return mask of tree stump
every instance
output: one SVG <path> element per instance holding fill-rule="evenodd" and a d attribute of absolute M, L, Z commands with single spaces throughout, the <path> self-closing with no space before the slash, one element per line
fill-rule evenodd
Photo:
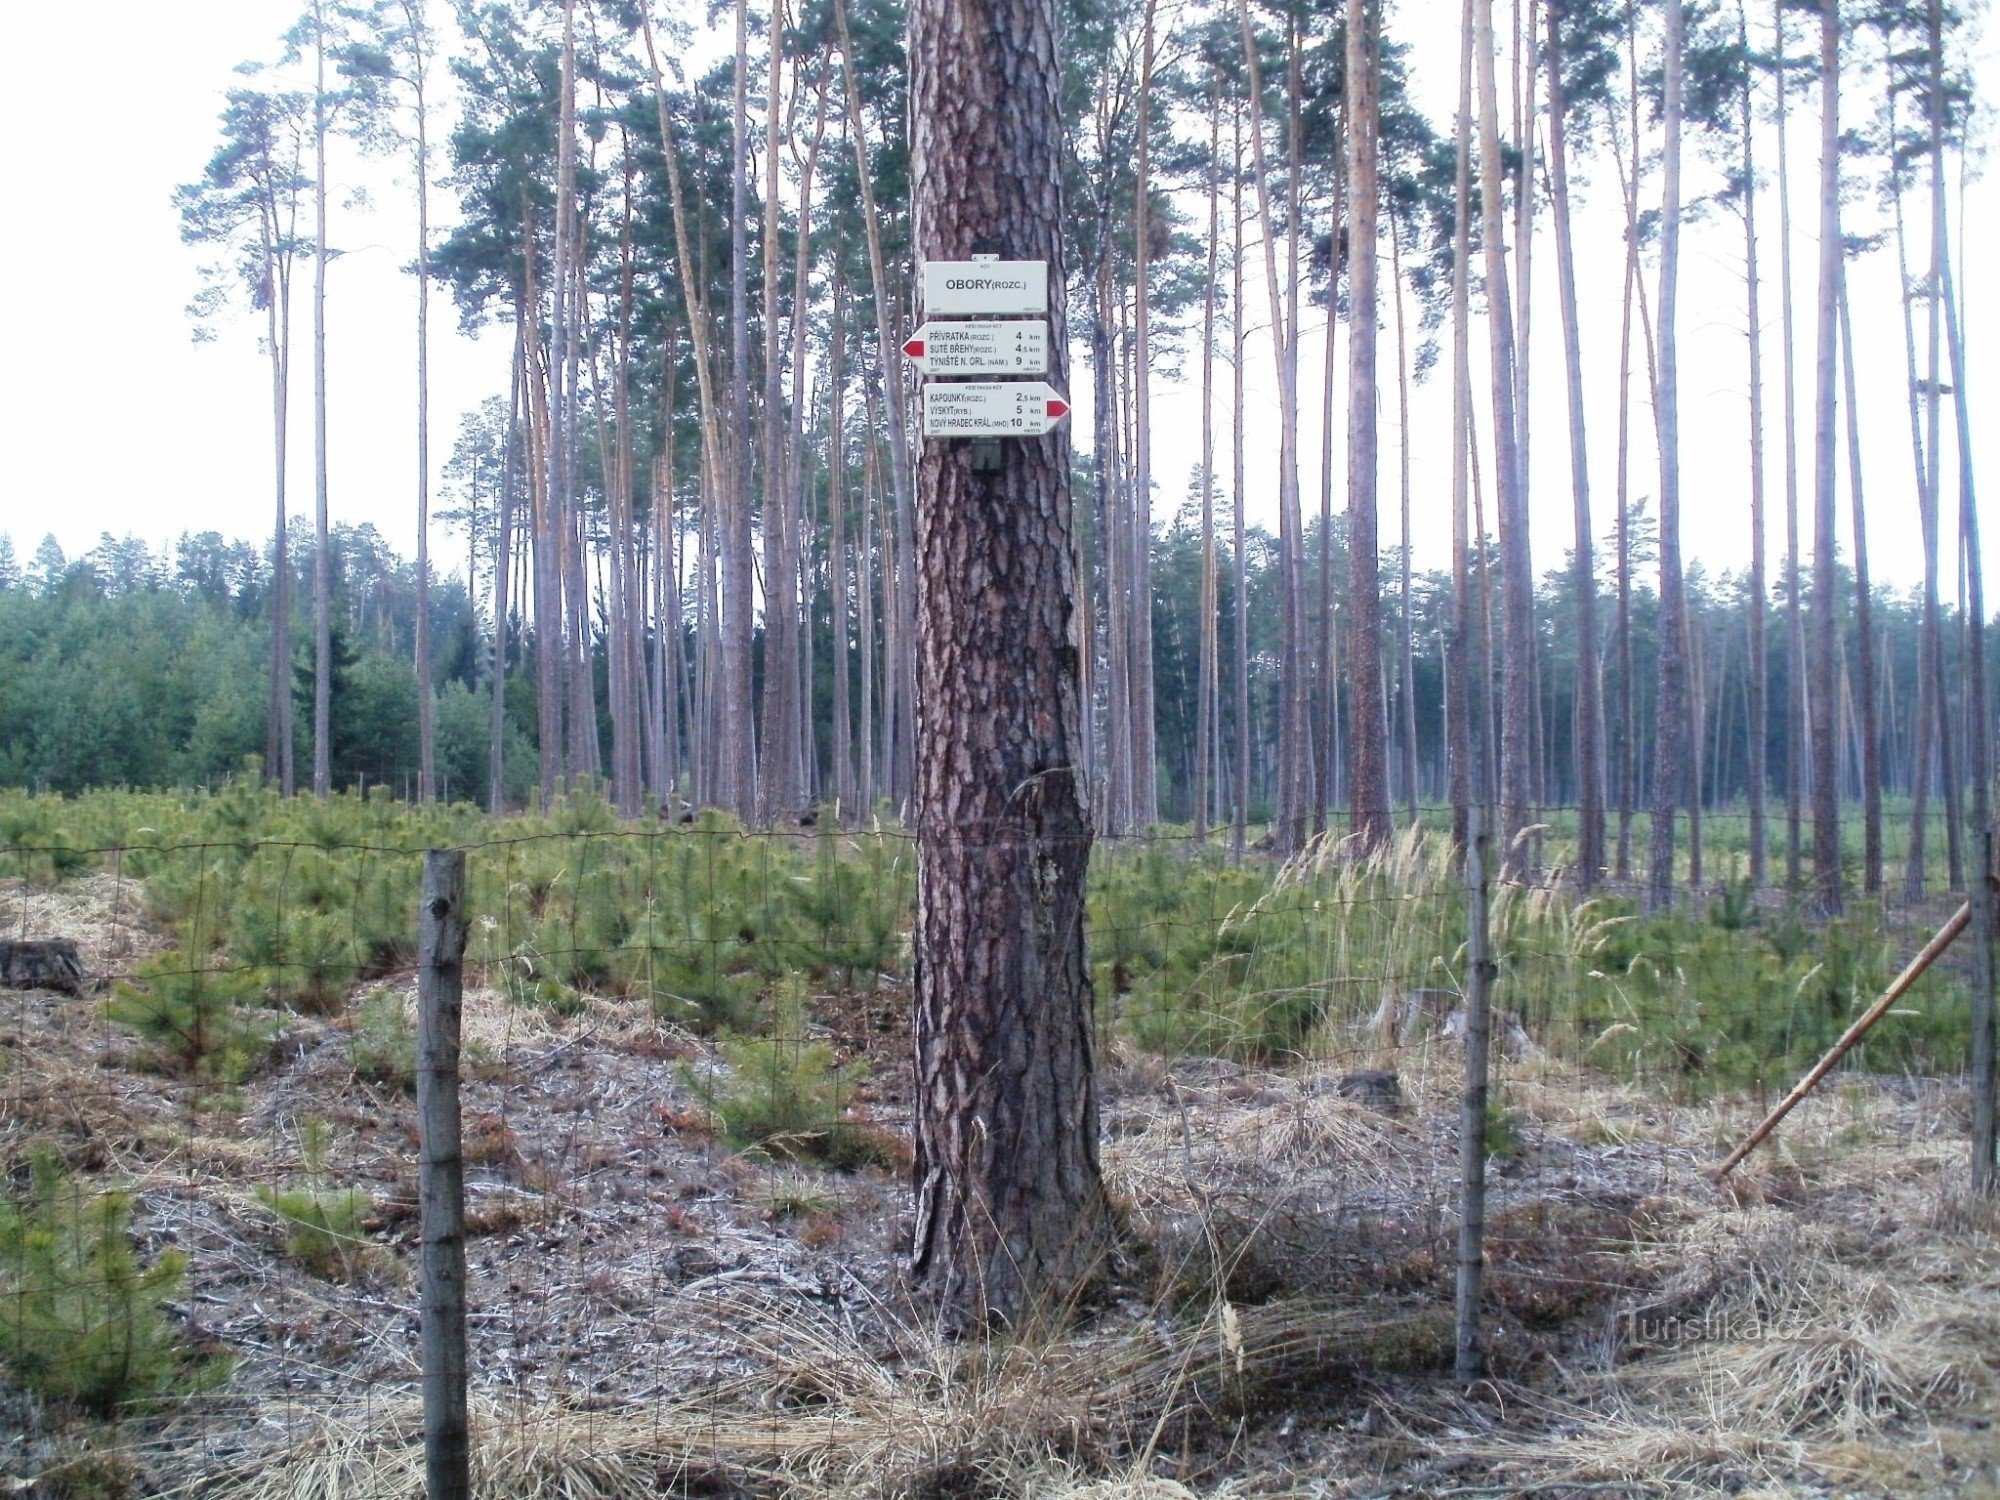
<path fill-rule="evenodd" d="M 84 975 L 76 942 L 66 939 L 0 941 L 0 985 L 15 989 L 43 989 L 78 996 L 83 993 Z"/>

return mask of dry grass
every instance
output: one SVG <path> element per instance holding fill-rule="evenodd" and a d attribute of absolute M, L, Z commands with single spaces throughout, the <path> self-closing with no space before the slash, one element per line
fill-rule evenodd
<path fill-rule="evenodd" d="M 661 1126 L 675 1057 L 698 1047 L 631 1008 L 594 1000 L 562 1020 L 483 988 L 466 996 L 466 1048 L 500 1070 L 468 1082 L 469 1112 L 500 1110 L 543 1177 L 496 1166 L 478 1201 L 530 1204 L 480 1243 L 489 1298 L 532 1276 L 545 1374 L 511 1387 L 484 1366 L 474 1393 L 479 1494 L 502 1500 L 693 1493 L 833 1497 L 1033 1496 L 1059 1500 L 1184 1500 L 1188 1496 L 1562 1493 L 1562 1486 L 1613 1486 L 1634 1494 L 1977 1494 L 1980 1464 L 2000 1454 L 1965 1441 L 1973 1420 L 2000 1415 L 2000 1216 L 1964 1199 L 1963 1091 L 1915 1080 L 1834 1080 L 1718 1192 L 1704 1172 L 1762 1111 L 1754 1099 L 1679 1104 L 1545 1056 L 1499 1062 L 1497 1095 L 1525 1146 L 1495 1182 L 1494 1383 L 1464 1393 L 1446 1375 L 1458 1051 L 1439 1040 L 1365 1059 L 1396 1067 L 1407 1108 L 1384 1117 L 1337 1095 L 1337 1069 L 1283 1071 L 1125 1056 L 1107 1096 L 1106 1174 L 1139 1242 L 1115 1300 L 1063 1332 L 982 1346 L 949 1342 L 895 1292 L 885 1257 L 859 1231 L 879 1200 L 845 1199 L 846 1230 L 814 1257 L 778 1258 L 789 1215 L 763 1211 L 826 1190 L 820 1179 L 749 1172 Z M 73 1166 L 132 1184 L 154 1225 L 174 1224 L 193 1250 L 203 1317 L 223 1340 L 295 1344 L 248 1363 L 226 1406 L 190 1410 L 129 1448 L 163 1493 L 271 1500 L 412 1500 L 423 1492 L 404 1282 L 355 1291 L 279 1280 L 269 1219 L 249 1187 L 274 1171 L 282 1121 L 313 1110 L 350 1132 L 353 1166 L 387 1202 L 409 1156 L 388 1102 L 354 1086 L 336 1029 L 302 1022 L 305 1050 L 282 1072 L 248 1085 L 248 1113 L 188 1109 L 156 1080 L 100 1065 L 108 1035 L 95 1005 L 32 995 L 16 1004 L 0 1125 L 0 1160 L 34 1138 L 57 1141 Z M 152 950 L 133 887 L 96 877 L 59 888 L 0 887 L 0 922 L 79 937 L 94 975 Z M 660 1393 L 565 1391 L 552 1350 L 602 1339 L 616 1362 L 668 1374 Z M 742 1270 L 663 1280 L 659 1264 L 686 1248 Z M 486 1304 L 526 1344 L 529 1299 Z M 1517 1291 L 1549 1287 L 1559 1315 L 1536 1322 Z M 653 1197 L 625 1206 L 611 1189 L 650 1183 Z M 836 1267 L 839 1293 L 803 1273 Z M 587 1300 L 615 1284 L 617 1313 Z"/>

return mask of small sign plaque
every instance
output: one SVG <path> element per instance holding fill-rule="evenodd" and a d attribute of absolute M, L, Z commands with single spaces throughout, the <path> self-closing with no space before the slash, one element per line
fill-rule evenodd
<path fill-rule="evenodd" d="M 1043 319 L 976 322 L 928 322 L 902 346 L 903 352 L 925 372 L 933 375 L 1046 374 L 1049 366 L 1048 325 Z"/>
<path fill-rule="evenodd" d="M 1044 435 L 1069 414 L 1069 403 L 1044 381 L 930 383 L 923 387 L 925 437 L 1023 437 Z"/>
<path fill-rule="evenodd" d="M 1045 314 L 1048 310 L 1048 264 L 1044 261 L 1004 261 L 993 257 L 964 262 L 926 261 L 923 266 L 924 316 L 1025 316 Z"/>

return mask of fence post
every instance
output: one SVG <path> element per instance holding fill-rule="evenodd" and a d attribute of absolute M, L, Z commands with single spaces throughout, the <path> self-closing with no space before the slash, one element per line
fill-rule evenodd
<path fill-rule="evenodd" d="M 419 1050 L 417 1080 L 420 1141 L 421 1359 L 428 1500 L 470 1500 L 470 1487 L 461 1131 L 459 1084 L 463 956 L 467 938 L 464 852 L 433 849 L 425 853 L 419 917 Z"/>
<path fill-rule="evenodd" d="M 1496 970 L 1488 952 L 1488 839 L 1483 808 L 1469 807 L 1465 863 L 1468 904 L 1467 974 L 1465 1004 L 1465 1079 L 1461 1112 L 1461 1196 L 1455 1310 L 1456 1379 L 1467 1385 L 1483 1377 L 1484 1357 L 1479 1309 L 1483 1263 L 1487 1123 L 1491 1021 L 1490 990 Z"/>
<path fill-rule="evenodd" d="M 1977 1197 L 1994 1193 L 1996 1184 L 1994 897 L 1993 830 L 1983 826 L 1977 831 L 1975 877 L 1968 891 L 1973 941 L 1970 1065 L 1972 1114 L 1972 1190 Z"/>

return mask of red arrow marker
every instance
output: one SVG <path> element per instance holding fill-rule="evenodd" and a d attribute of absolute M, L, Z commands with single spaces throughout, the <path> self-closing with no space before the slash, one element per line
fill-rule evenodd
<path fill-rule="evenodd" d="M 1070 406 L 1066 401 L 1059 399 L 1051 399 L 1046 404 L 1047 416 L 1052 420 L 1059 419 L 1069 414 Z"/>
<path fill-rule="evenodd" d="M 902 351 L 905 355 L 914 359 L 924 359 L 926 351 L 926 341 L 918 336 L 907 341 L 902 346 Z"/>

